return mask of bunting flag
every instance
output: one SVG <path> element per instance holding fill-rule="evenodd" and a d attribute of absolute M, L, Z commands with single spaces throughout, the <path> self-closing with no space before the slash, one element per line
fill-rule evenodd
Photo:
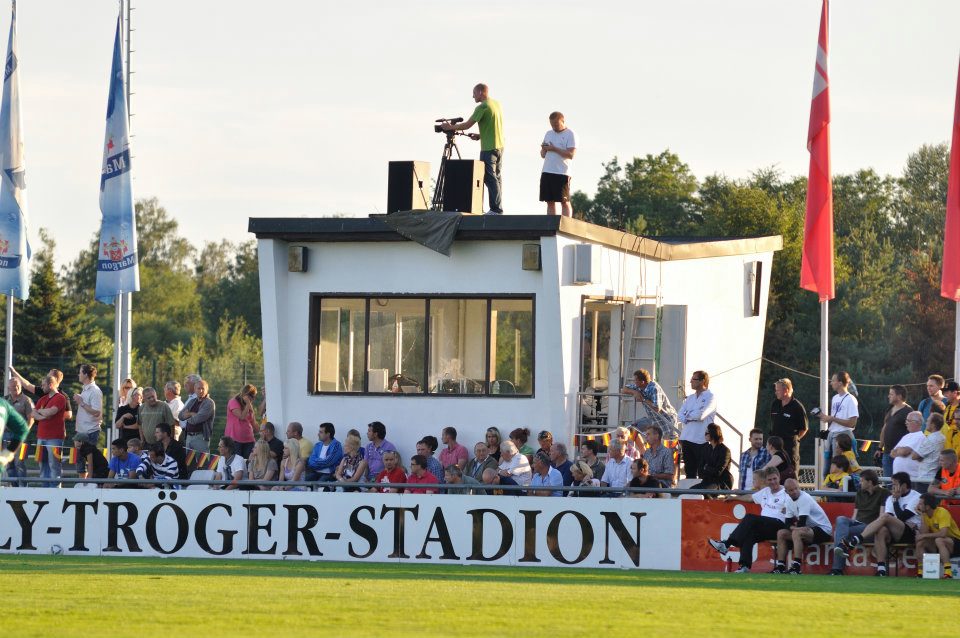
<path fill-rule="evenodd" d="M 874 442 L 875 441 L 865 440 L 861 442 L 860 449 L 861 452 L 867 452 L 871 447 Z"/>
<path fill-rule="evenodd" d="M 28 239 L 27 211 L 24 154 L 20 120 L 19 69 L 16 30 L 16 0 L 12 4 L 12 14 L 4 76 L 2 99 L 0 103 L 0 293 L 10 294 L 19 299 L 27 299 L 29 295 L 29 278 L 31 251 Z"/>
<path fill-rule="evenodd" d="M 830 138 L 829 134 L 830 114 L 828 67 L 828 0 L 823 0 L 814 77 L 807 143 L 810 156 L 800 283 L 801 288 L 817 293 L 821 302 L 834 298 L 834 247 L 832 181 L 830 161 Z"/>
<path fill-rule="evenodd" d="M 115 38 L 107 110 L 100 192 L 100 206 L 102 214 L 102 221 L 98 253 L 95 297 L 101 302 L 111 303 L 117 294 L 140 291 L 137 252 L 137 234 L 132 186 L 125 82 L 121 49 L 121 20 L 118 16 Z"/>
<path fill-rule="evenodd" d="M 186 464 L 188 467 L 192 465 L 196 456 L 196 451 L 190 448 L 187 452 L 185 459 Z"/>
<path fill-rule="evenodd" d="M 27 455 L 28 450 L 28 446 L 26 443 L 22 443 L 19 450 L 18 455 L 18 461 L 24 461 Z"/>
<path fill-rule="evenodd" d="M 206 467 L 208 461 L 210 456 L 209 454 L 204 452 L 200 454 L 197 464 L 198 468 L 202 468 Z"/>
<path fill-rule="evenodd" d="M 44 454 L 44 447 L 37 445 L 35 451 L 34 455 L 35 461 L 39 463 L 43 462 Z"/>
<path fill-rule="evenodd" d="M 76 464 L 78 459 L 78 448 L 74 447 L 69 448 L 68 463 L 72 464 Z"/>
<path fill-rule="evenodd" d="M 951 147 L 945 222 L 941 286 L 941 296 L 956 301 L 960 301 L 960 67 L 958 73 Z"/>
<path fill-rule="evenodd" d="M 605 446 L 609 446 L 611 440 L 611 436 L 610 433 L 604 433 L 602 437 L 603 445 Z"/>
<path fill-rule="evenodd" d="M 212 455 L 206 469 L 215 470 L 217 466 L 218 462 L 221 457 L 218 455 Z"/>

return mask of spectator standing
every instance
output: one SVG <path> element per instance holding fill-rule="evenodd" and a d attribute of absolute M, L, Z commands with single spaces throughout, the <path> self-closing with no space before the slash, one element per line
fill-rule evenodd
<path fill-rule="evenodd" d="M 898 470 L 894 467 L 894 463 L 891 452 L 902 438 L 906 435 L 908 430 L 906 420 L 912 409 L 905 401 L 906 395 L 906 388 L 901 385 L 892 385 L 888 391 L 888 397 L 889 407 L 884 415 L 884 419 L 880 434 L 881 446 L 881 460 L 884 476 L 890 476 Z"/>
<path fill-rule="evenodd" d="M 180 396 L 181 390 L 181 386 L 179 382 L 175 381 L 168 381 L 164 386 L 164 398 L 173 415 L 178 415 L 185 405 Z M 173 425 L 174 435 L 177 441 L 182 443 L 182 429 L 178 420 L 171 423 Z"/>
<path fill-rule="evenodd" d="M 77 405 L 75 426 L 77 434 L 83 436 L 85 440 L 95 446 L 99 444 L 103 414 L 103 392 L 96 384 L 97 368 L 89 363 L 79 366 L 78 375 L 82 388 L 81 392 L 73 397 Z M 85 469 L 85 463 L 81 458 L 77 464 L 77 471 L 82 473 Z"/>
<path fill-rule="evenodd" d="M 49 374 L 42 380 L 42 389 L 44 393 L 37 401 L 31 415 L 37 424 L 37 444 L 41 447 L 40 474 L 41 478 L 61 478 L 61 463 L 59 455 L 53 453 L 53 447 L 61 448 L 66 437 L 64 418 L 67 402 L 66 397 L 58 391 L 58 381 L 56 376 Z M 44 483 L 45 486 L 60 487 L 59 483 Z"/>
<path fill-rule="evenodd" d="M 532 478 L 532 470 L 527 456 L 520 453 L 512 439 L 504 442 L 501 446 L 501 462 L 499 466 L 499 476 L 511 478 L 519 485 L 528 486 Z"/>
<path fill-rule="evenodd" d="M 13 409 L 23 418 L 28 430 L 33 426 L 34 420 L 32 416 L 34 408 L 34 403 L 27 395 L 22 392 L 22 384 L 19 378 L 11 377 L 7 383 L 7 393 L 5 398 Z M 25 461 L 20 459 L 17 448 L 14 452 L 13 458 L 7 468 L 7 477 L 13 480 L 11 485 L 25 487 L 26 483 L 22 479 L 27 476 Z M 3 430 L 3 449 L 8 449 L 16 438 L 12 428 Z"/>
<path fill-rule="evenodd" d="M 876 520 L 879 516 L 886 500 L 889 496 L 889 490 L 879 485 L 879 475 L 874 470 L 864 470 L 861 474 L 860 488 L 857 492 L 854 503 L 853 517 L 838 516 L 836 520 L 834 539 L 835 548 L 832 568 L 830 575 L 838 576 L 843 574 L 846 559 L 846 555 L 841 548 L 842 543 L 854 535 L 862 533 L 866 526 Z"/>
<path fill-rule="evenodd" d="M 481 482 L 483 473 L 486 469 L 497 469 L 498 463 L 496 460 L 489 452 L 486 442 L 477 442 L 474 448 L 474 458 L 468 461 L 466 467 L 463 471 L 462 474 Z"/>
<path fill-rule="evenodd" d="M 943 425 L 943 415 L 932 412 L 926 420 L 926 435 L 923 441 L 919 443 L 917 449 L 911 454 L 911 458 L 920 463 L 918 473 L 918 482 L 929 486 L 937 479 L 937 472 L 940 468 L 940 455 L 945 445 L 945 438 L 940 431 Z M 922 493 L 927 490 L 918 490 Z"/>
<path fill-rule="evenodd" d="M 377 420 L 368 424 L 367 437 L 369 442 L 365 445 L 365 459 L 367 462 L 369 480 L 374 480 L 383 470 L 385 466 L 383 456 L 389 452 L 397 452 L 396 447 L 390 442 L 385 439 L 386 433 L 386 426 Z"/>
<path fill-rule="evenodd" d="M 942 391 L 945 384 L 945 380 L 943 376 L 935 374 L 929 376 L 926 385 L 926 389 L 928 396 L 921 401 L 917 408 L 924 416 L 924 420 L 928 419 L 931 413 L 934 402 L 946 403 L 946 398 Z"/>
<path fill-rule="evenodd" d="M 546 132 L 540 149 L 540 156 L 544 159 L 539 188 L 539 198 L 541 202 L 547 202 L 547 215 L 556 215 L 556 203 L 561 203 L 561 215 L 568 217 L 572 217 L 572 209 L 570 201 L 570 163 L 574 157 L 577 144 L 574 132 L 566 127 L 563 113 L 554 110 L 549 116 L 551 129 Z"/>
<path fill-rule="evenodd" d="M 131 378 L 127 378 L 122 381 L 119 389 L 118 390 L 118 398 L 116 408 L 127 405 L 129 401 L 130 392 L 134 389 L 138 387 L 135 381 Z"/>
<path fill-rule="evenodd" d="M 459 469 L 463 470 L 467 463 L 469 456 L 467 449 L 462 445 L 457 442 L 457 430 L 453 427 L 445 427 L 442 432 L 442 442 L 446 447 L 440 451 L 439 458 L 439 462 L 442 468 L 446 468 L 451 465 L 456 465 Z"/>
<path fill-rule="evenodd" d="M 945 424 L 942 430 L 946 440 L 945 447 L 949 447 L 960 452 L 960 425 L 957 421 L 957 408 L 960 407 L 960 385 L 955 381 L 949 381 L 944 385 L 943 392 L 947 400 L 944 414 Z"/>
<path fill-rule="evenodd" d="M 145 441 L 142 435 L 139 419 L 139 414 L 143 392 L 141 388 L 135 387 L 128 391 L 123 404 L 116 408 L 114 425 L 120 437 L 126 441 L 135 438 Z"/>
<path fill-rule="evenodd" d="M 800 440 L 808 433 L 808 423 L 806 409 L 793 395 L 793 384 L 789 378 L 782 378 L 774 383 L 775 398 L 771 406 L 771 435 L 778 436 L 784 441 L 784 449 L 794 468 L 800 468 Z"/>
<path fill-rule="evenodd" d="M 139 407 L 138 417 L 142 438 L 148 445 L 156 442 L 155 435 L 155 430 L 158 424 L 172 425 L 176 423 L 174 415 L 167 403 L 159 400 L 156 389 L 148 387 L 143 389 L 142 394 L 143 400 Z"/>
<path fill-rule="evenodd" d="M 661 386 L 654 381 L 650 372 L 645 369 L 638 369 L 633 374 L 633 383 L 625 385 L 622 391 L 632 396 L 643 405 L 646 415 L 634 422 L 634 427 L 644 429 L 651 425 L 657 425 L 663 434 L 661 439 L 665 436 L 672 439 L 677 437 L 680 431 L 677 412 L 673 407 Z"/>
<path fill-rule="evenodd" d="M 907 416 L 905 421 L 907 431 L 892 449 L 887 449 L 887 453 L 893 460 L 893 473 L 905 473 L 909 475 L 913 484 L 925 491 L 927 486 L 918 484 L 920 476 L 920 461 L 912 458 L 915 452 L 924 441 L 925 436 L 922 430 L 924 424 L 922 414 L 918 411 L 912 411 Z"/>
<path fill-rule="evenodd" d="M 835 436 L 840 433 L 848 433 L 852 440 L 856 440 L 853 431 L 856 426 L 859 415 L 857 398 L 849 392 L 850 380 L 849 374 L 843 370 L 832 374 L 830 384 L 835 393 L 831 400 L 830 414 L 819 413 L 819 419 L 822 425 L 828 425 L 827 437 L 824 452 L 824 459 L 827 464 L 833 454 L 834 440 Z"/>
<path fill-rule="evenodd" d="M 187 395 L 187 399 L 183 403 L 180 411 L 173 412 L 178 416 L 182 410 L 189 407 L 191 403 L 197 399 L 196 386 L 202 379 L 196 374 L 186 375 L 184 382 L 183 388 Z M 181 433 L 181 441 L 190 449 L 190 445 L 185 441 L 187 425 L 185 419 L 180 419 Z"/>
<path fill-rule="evenodd" d="M 753 484 L 753 474 L 759 470 L 767 466 L 770 460 L 770 454 L 763 442 L 763 431 L 757 428 L 753 428 L 749 433 L 749 437 L 750 447 L 741 454 L 739 465 L 739 490 L 748 490 Z"/>
<path fill-rule="evenodd" d="M 186 438 L 186 448 L 208 453 L 213 424 L 216 414 L 216 406 L 214 400 L 208 396 L 209 386 L 207 382 L 201 379 L 195 382 L 194 387 L 195 396 L 187 402 L 185 406 L 178 416 L 181 422 L 181 426 L 185 428 Z"/>
<path fill-rule="evenodd" d="M 687 478 L 698 478 L 703 456 L 707 451 L 708 445 L 705 441 L 706 429 L 709 424 L 713 423 L 717 408 L 716 400 L 713 394 L 709 389 L 709 375 L 704 371 L 698 370 L 692 373 L 690 382 L 693 393 L 687 396 L 678 412 L 678 419 L 681 427 L 680 442 L 685 474 Z"/>
<path fill-rule="evenodd" d="M 258 388 L 251 384 L 245 384 L 239 393 L 228 401 L 225 434 L 233 439 L 237 445 L 237 452 L 241 457 L 246 458 L 250 455 L 255 441 L 254 433 L 257 427 L 255 413 L 256 409 L 254 403 Z"/>

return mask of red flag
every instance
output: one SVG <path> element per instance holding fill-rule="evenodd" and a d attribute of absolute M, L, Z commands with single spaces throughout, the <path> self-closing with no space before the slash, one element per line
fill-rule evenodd
<path fill-rule="evenodd" d="M 828 0 L 823 0 L 822 11 L 815 69 L 807 145 L 810 155 L 807 198 L 800 284 L 801 288 L 817 292 L 821 302 L 835 297 L 833 260 L 834 256 L 832 182 L 830 163 L 829 127 L 830 119 L 828 68 L 827 64 L 828 42 L 827 18 L 828 14 Z"/>
<path fill-rule="evenodd" d="M 955 301 L 960 301 L 960 70 L 958 70 L 958 79 L 950 158 L 950 166 L 946 207 L 946 214 L 942 270 L 941 291 L 942 296 Z"/>

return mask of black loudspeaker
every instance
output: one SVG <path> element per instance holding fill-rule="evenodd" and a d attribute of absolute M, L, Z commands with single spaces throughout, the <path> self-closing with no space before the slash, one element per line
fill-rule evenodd
<path fill-rule="evenodd" d="M 398 211 L 419 210 L 427 210 L 430 206 L 428 195 L 430 184 L 430 163 L 422 161 L 390 161 L 389 165 L 388 182 L 388 200 L 386 213 L 390 214 Z"/>
<path fill-rule="evenodd" d="M 472 160 L 448 160 L 446 165 L 444 185 L 443 211 L 482 214 L 484 165 L 482 161 Z"/>

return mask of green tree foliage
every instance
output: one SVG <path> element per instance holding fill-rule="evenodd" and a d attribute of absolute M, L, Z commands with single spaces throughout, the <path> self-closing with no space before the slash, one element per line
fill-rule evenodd
<path fill-rule="evenodd" d="M 197 262 L 195 279 L 198 287 L 198 292 L 203 301 L 202 308 L 206 326 L 216 326 L 221 317 L 240 317 L 252 332 L 259 335 L 261 331 L 259 276 L 256 246 L 253 240 L 236 244 L 225 240 L 217 243 L 209 242 L 204 245 Z"/>

